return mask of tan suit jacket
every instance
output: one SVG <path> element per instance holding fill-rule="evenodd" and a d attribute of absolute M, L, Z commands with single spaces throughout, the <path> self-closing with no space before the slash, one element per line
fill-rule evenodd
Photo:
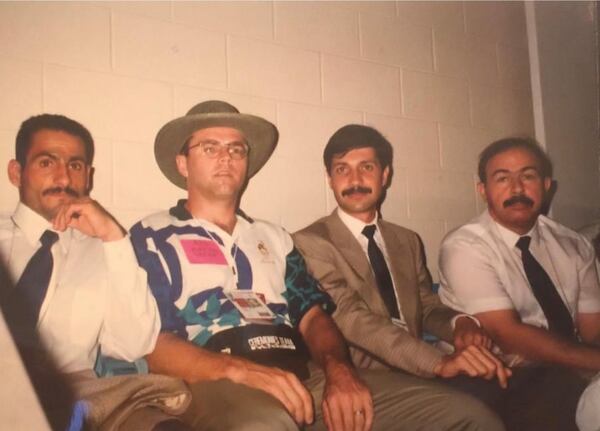
<path fill-rule="evenodd" d="M 432 280 L 424 262 L 424 253 L 417 235 L 413 232 L 397 225 L 380 220 L 378 224 L 385 243 L 390 263 L 390 270 L 394 283 L 401 313 L 406 321 L 408 331 L 392 323 L 389 313 L 379 293 L 374 275 L 367 257 L 356 239 L 334 211 L 332 214 L 295 233 L 293 237 L 297 247 L 305 258 L 309 271 L 332 297 L 337 306 L 333 316 L 349 344 L 353 362 L 360 368 L 399 368 L 420 376 L 432 377 L 434 367 L 439 363 L 442 353 L 421 339 L 423 330 L 450 342 L 452 338 L 451 318 L 457 313 L 443 305 L 431 289 Z"/>

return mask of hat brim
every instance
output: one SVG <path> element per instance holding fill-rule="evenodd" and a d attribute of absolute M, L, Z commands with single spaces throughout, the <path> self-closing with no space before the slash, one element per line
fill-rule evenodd
<path fill-rule="evenodd" d="M 278 130 L 273 124 L 262 118 L 248 114 L 230 113 L 202 113 L 204 114 L 187 115 L 171 121 L 162 127 L 156 136 L 154 150 L 157 163 L 163 174 L 174 184 L 183 189 L 187 189 L 186 180 L 178 171 L 176 163 L 176 157 L 180 152 L 187 139 L 195 132 L 202 129 L 213 127 L 230 127 L 239 130 L 245 137 L 249 146 L 248 161 L 248 179 L 256 174 L 268 160 L 275 148 L 278 140 Z"/>

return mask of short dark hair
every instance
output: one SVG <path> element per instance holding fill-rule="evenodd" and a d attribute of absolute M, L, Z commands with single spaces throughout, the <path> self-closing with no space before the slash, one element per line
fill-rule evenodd
<path fill-rule="evenodd" d="M 383 168 L 391 166 L 393 161 L 393 148 L 389 141 L 378 131 L 372 127 L 355 124 L 350 124 L 338 129 L 330 138 L 324 150 L 323 157 L 324 162 L 327 172 L 330 173 L 332 164 L 332 160 L 335 155 L 341 154 L 342 156 L 351 150 L 359 148 L 373 148 L 380 163 Z"/>
<path fill-rule="evenodd" d="M 33 135 L 40 130 L 46 129 L 65 132 L 80 139 L 84 146 L 87 164 L 91 166 L 94 155 L 94 141 L 88 129 L 78 122 L 62 115 L 54 114 L 42 114 L 28 118 L 22 123 L 16 137 L 15 148 L 15 158 L 23 168 L 26 162 L 28 152 L 31 146 Z"/>
<path fill-rule="evenodd" d="M 526 150 L 536 157 L 540 165 L 540 175 L 544 178 L 551 178 L 553 171 L 552 162 L 540 145 L 535 139 L 528 137 L 510 137 L 498 140 L 490 144 L 480 153 L 478 167 L 478 172 L 479 178 L 482 183 L 486 183 L 486 171 L 487 165 L 492 158 L 497 155 L 511 149 L 518 148 Z"/>

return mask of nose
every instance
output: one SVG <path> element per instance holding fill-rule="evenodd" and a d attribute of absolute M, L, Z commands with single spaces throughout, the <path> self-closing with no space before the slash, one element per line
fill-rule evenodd
<path fill-rule="evenodd" d="M 522 193 L 523 191 L 523 184 L 522 180 L 520 176 L 515 176 L 511 178 L 511 190 L 513 194 L 517 195 Z"/>
<path fill-rule="evenodd" d="M 349 180 L 351 185 L 357 185 L 361 184 L 362 180 L 362 176 L 359 170 L 357 169 L 350 169 L 349 176 Z"/>
<path fill-rule="evenodd" d="M 57 162 L 54 172 L 54 183 L 59 186 L 63 188 L 71 184 L 71 177 L 70 172 L 66 164 L 62 162 Z"/>
<path fill-rule="evenodd" d="M 219 147 L 219 149 L 218 158 L 220 162 L 226 162 L 228 163 L 232 160 L 231 155 L 229 152 L 229 148 L 224 145 Z"/>

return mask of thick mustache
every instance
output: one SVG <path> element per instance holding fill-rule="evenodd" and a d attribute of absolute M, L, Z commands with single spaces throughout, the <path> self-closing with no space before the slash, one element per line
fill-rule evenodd
<path fill-rule="evenodd" d="M 45 190 L 42 192 L 42 196 L 65 193 L 73 197 L 78 198 L 80 194 L 73 189 L 69 187 L 52 187 L 54 188 L 49 188 Z"/>
<path fill-rule="evenodd" d="M 342 197 L 348 196 L 355 193 L 361 193 L 365 194 L 372 193 L 372 189 L 367 187 L 357 186 L 343 190 L 341 193 Z"/>
<path fill-rule="evenodd" d="M 503 207 L 505 208 L 519 203 L 522 204 L 532 207 L 534 204 L 533 200 L 523 195 L 517 195 L 510 198 L 503 202 Z"/>

